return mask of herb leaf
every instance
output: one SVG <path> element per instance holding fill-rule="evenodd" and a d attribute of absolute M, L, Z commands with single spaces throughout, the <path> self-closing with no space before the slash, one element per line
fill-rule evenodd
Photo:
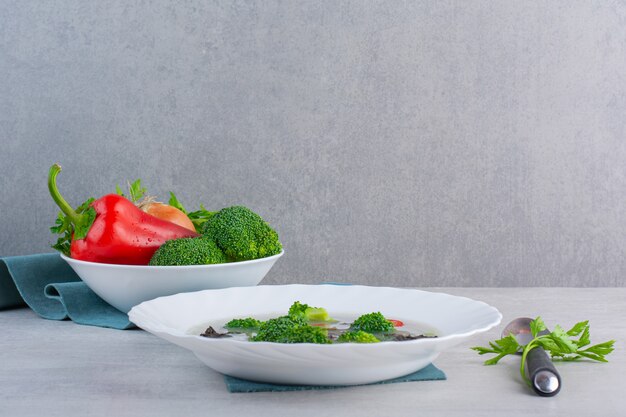
<path fill-rule="evenodd" d="M 188 214 L 186 210 L 182 204 L 179 201 L 174 193 L 170 191 L 170 198 L 167 204 L 178 209 L 182 211 L 183 213 Z"/>
<path fill-rule="evenodd" d="M 472 347 L 471 349 L 475 350 L 481 355 L 491 353 L 497 354 L 497 356 L 488 360 L 483 363 L 486 365 L 491 365 L 495 364 L 502 358 L 507 355 L 516 353 L 522 348 L 517 341 L 513 335 L 509 335 L 501 339 L 497 340 L 493 342 L 489 342 L 490 348 L 482 347 Z"/>
<path fill-rule="evenodd" d="M 540 346 L 550 354 L 552 358 L 567 361 L 573 361 L 585 358 L 601 362 L 608 362 L 605 356 L 613 352 L 615 340 L 611 340 L 588 347 L 590 343 L 589 321 L 583 321 L 575 324 L 570 330 L 566 331 L 557 324 L 552 332 L 540 335 L 541 331 L 548 330 L 542 318 L 538 317 L 529 324 L 533 338 L 526 346 L 520 346 L 513 335 L 488 343 L 490 347 L 471 347 L 481 355 L 491 353 L 497 355 L 483 363 L 487 365 L 491 365 L 496 363 L 505 356 L 522 350 L 522 358 L 520 370 L 523 379 L 530 383 L 525 374 L 525 358 L 529 351 L 535 347 Z"/>
<path fill-rule="evenodd" d="M 120 186 L 116 184 L 116 193 L 121 196 L 127 198 L 134 203 L 136 203 L 147 193 L 147 189 L 141 185 L 141 179 L 138 179 L 131 183 L 128 181 L 128 189 L 130 195 L 126 196 Z"/>
<path fill-rule="evenodd" d="M 200 204 L 200 209 L 196 211 L 191 212 L 187 212 L 183 205 L 182 205 L 173 192 L 170 192 L 170 198 L 168 204 L 180 210 L 187 215 L 193 224 L 197 232 L 201 233 L 202 225 L 212 217 L 217 212 L 211 212 L 206 209 L 204 205 Z"/>
<path fill-rule="evenodd" d="M 537 317 L 536 319 L 530 322 L 530 329 L 533 336 L 535 338 L 543 331 L 547 329 L 545 324 L 541 318 Z"/>
<path fill-rule="evenodd" d="M 142 187 L 141 185 L 141 181 L 142 180 L 138 179 L 133 182 L 134 183 L 129 184 L 129 188 L 130 200 L 133 202 L 137 202 L 146 192 L 146 188 Z"/>
<path fill-rule="evenodd" d="M 209 212 L 201 203 L 200 210 L 188 213 L 187 214 L 197 231 L 200 232 L 201 230 L 201 226 L 216 214 L 218 212 Z"/>
<path fill-rule="evenodd" d="M 576 336 L 578 335 L 585 330 L 588 330 L 588 319 L 587 321 L 583 321 L 575 324 L 571 329 L 567 331 L 567 334 L 571 336 Z"/>
<path fill-rule="evenodd" d="M 86 214 L 87 216 L 78 224 L 74 225 L 67 216 L 66 216 L 60 211 L 53 227 L 49 227 L 52 233 L 61 235 L 55 244 L 51 245 L 52 248 L 57 250 L 67 256 L 70 257 L 70 249 L 72 238 L 77 239 L 81 239 L 85 238 L 96 216 L 96 211 L 91 205 L 95 198 L 90 198 L 75 210 L 77 214 Z"/>
<path fill-rule="evenodd" d="M 69 257 L 70 256 L 71 234 L 72 233 L 71 224 L 68 218 L 60 211 L 57 218 L 55 221 L 55 226 L 50 227 L 51 232 L 55 234 L 61 234 L 56 243 L 50 246 L 54 249 L 57 250 L 65 255 Z"/>

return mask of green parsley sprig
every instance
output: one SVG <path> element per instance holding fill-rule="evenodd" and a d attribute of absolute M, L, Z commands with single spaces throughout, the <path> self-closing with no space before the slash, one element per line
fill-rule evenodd
<path fill-rule="evenodd" d="M 138 179 L 131 183 L 128 181 L 128 189 L 130 195 L 126 196 L 120 186 L 116 184 L 116 193 L 119 195 L 127 198 L 134 203 L 137 203 L 147 192 L 146 188 L 141 185 L 141 179 Z"/>
<path fill-rule="evenodd" d="M 95 209 L 91 205 L 95 198 L 90 198 L 74 210 L 78 215 L 87 214 L 82 219 L 82 221 L 76 224 L 62 212 L 59 212 L 54 226 L 50 227 L 52 233 L 61 235 L 55 244 L 51 245 L 52 248 L 57 250 L 69 257 L 72 238 L 77 239 L 82 239 L 86 237 L 88 231 L 96 216 Z"/>
<path fill-rule="evenodd" d="M 188 212 L 173 192 L 170 192 L 170 196 L 168 204 L 180 210 L 187 215 L 198 232 L 200 233 L 202 228 L 201 226 L 213 216 L 217 212 L 210 212 L 201 204 L 199 210 Z M 128 196 L 125 195 L 124 192 L 118 184 L 116 187 L 116 193 L 139 205 L 140 209 L 143 204 L 156 201 L 154 197 L 150 196 L 145 197 L 147 192 L 146 188 L 142 186 L 140 178 L 132 182 L 128 182 Z M 138 201 L 143 197 L 144 197 L 144 201 Z"/>
<path fill-rule="evenodd" d="M 200 234 L 202 226 L 207 221 L 217 213 L 215 212 L 211 212 L 206 209 L 204 205 L 200 204 L 200 209 L 196 211 L 188 212 L 183 205 L 182 205 L 173 192 L 170 192 L 170 198 L 168 204 L 180 210 L 187 215 L 193 224 L 196 229 Z"/>
<path fill-rule="evenodd" d="M 560 325 L 555 326 L 553 331 L 545 334 L 539 334 L 546 331 L 547 327 L 541 318 L 538 317 L 530 323 L 530 328 L 533 339 L 525 346 L 520 345 L 512 334 L 489 343 L 489 347 L 471 347 L 481 355 L 488 354 L 496 354 L 496 356 L 485 361 L 484 365 L 492 365 L 498 363 L 503 357 L 522 351 L 522 358 L 520 368 L 520 373 L 523 379 L 530 383 L 525 373 L 526 356 L 531 349 L 539 346 L 549 353 L 554 360 L 573 361 L 585 358 L 601 362 L 608 362 L 605 357 L 613 351 L 615 341 L 613 340 L 590 346 L 590 334 L 588 321 L 579 322 L 566 332 Z"/>

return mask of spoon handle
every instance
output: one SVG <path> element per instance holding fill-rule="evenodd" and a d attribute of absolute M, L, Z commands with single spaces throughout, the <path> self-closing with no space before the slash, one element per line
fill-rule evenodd
<path fill-rule="evenodd" d="M 542 347 L 535 347 L 528 352 L 526 359 L 526 367 L 533 389 L 538 395 L 548 397 L 556 395 L 561 390 L 561 378 L 549 356 Z"/>

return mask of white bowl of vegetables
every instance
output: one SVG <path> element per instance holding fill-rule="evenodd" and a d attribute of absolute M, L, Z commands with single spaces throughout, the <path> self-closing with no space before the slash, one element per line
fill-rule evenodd
<path fill-rule="evenodd" d="M 168 204 L 156 202 L 153 197 L 144 197 L 145 190 L 138 179 L 130 185 L 126 196 L 117 186 L 117 192 L 105 195 L 97 199 L 91 198 L 74 210 L 57 189 L 56 178 L 61 171 L 61 165 L 55 164 L 49 169 L 48 186 L 52 198 L 61 211 L 51 231 L 60 235 L 54 248 L 60 251 L 62 257 L 94 292 L 117 309 L 127 313 L 134 305 L 153 298 L 184 292 L 231 287 L 250 286 L 258 284 L 284 252 L 277 233 L 262 217 L 245 206 L 232 206 L 211 213 L 201 205 L 200 210 L 187 212 L 172 192 Z"/>
<path fill-rule="evenodd" d="M 256 285 L 261 281 L 284 252 L 276 234 L 257 214 L 242 206 L 234 206 L 225 208 L 216 213 L 204 226 L 204 233 L 198 236 L 173 239 L 165 241 L 152 255 L 148 265 L 132 265 L 86 261 L 61 255 L 77 274 L 97 295 L 122 312 L 128 312 L 133 306 L 150 299 L 184 292 Z M 251 233 L 256 228 L 261 228 L 263 233 Z M 268 252 L 270 256 L 260 256 Z"/>

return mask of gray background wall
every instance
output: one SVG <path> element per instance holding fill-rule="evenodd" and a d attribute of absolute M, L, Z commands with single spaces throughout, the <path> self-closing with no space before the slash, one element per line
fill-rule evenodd
<path fill-rule="evenodd" d="M 114 190 L 114 185 L 139 176 L 155 195 L 174 189 L 184 203 L 192 207 L 204 202 L 210 209 L 241 203 L 258 211 L 278 229 L 287 253 L 266 278 L 266 283 L 345 281 L 382 285 L 567 286 L 623 285 L 626 272 L 626 6 L 621 2 L 593 1 L 506 2 L 240 1 L 1 1 L 0 6 L 0 94 L 1 186 L 0 256 L 47 251 L 52 238 L 47 229 L 57 212 L 46 191 L 46 173 L 53 161 L 63 163 L 60 188 L 72 204 Z"/>

